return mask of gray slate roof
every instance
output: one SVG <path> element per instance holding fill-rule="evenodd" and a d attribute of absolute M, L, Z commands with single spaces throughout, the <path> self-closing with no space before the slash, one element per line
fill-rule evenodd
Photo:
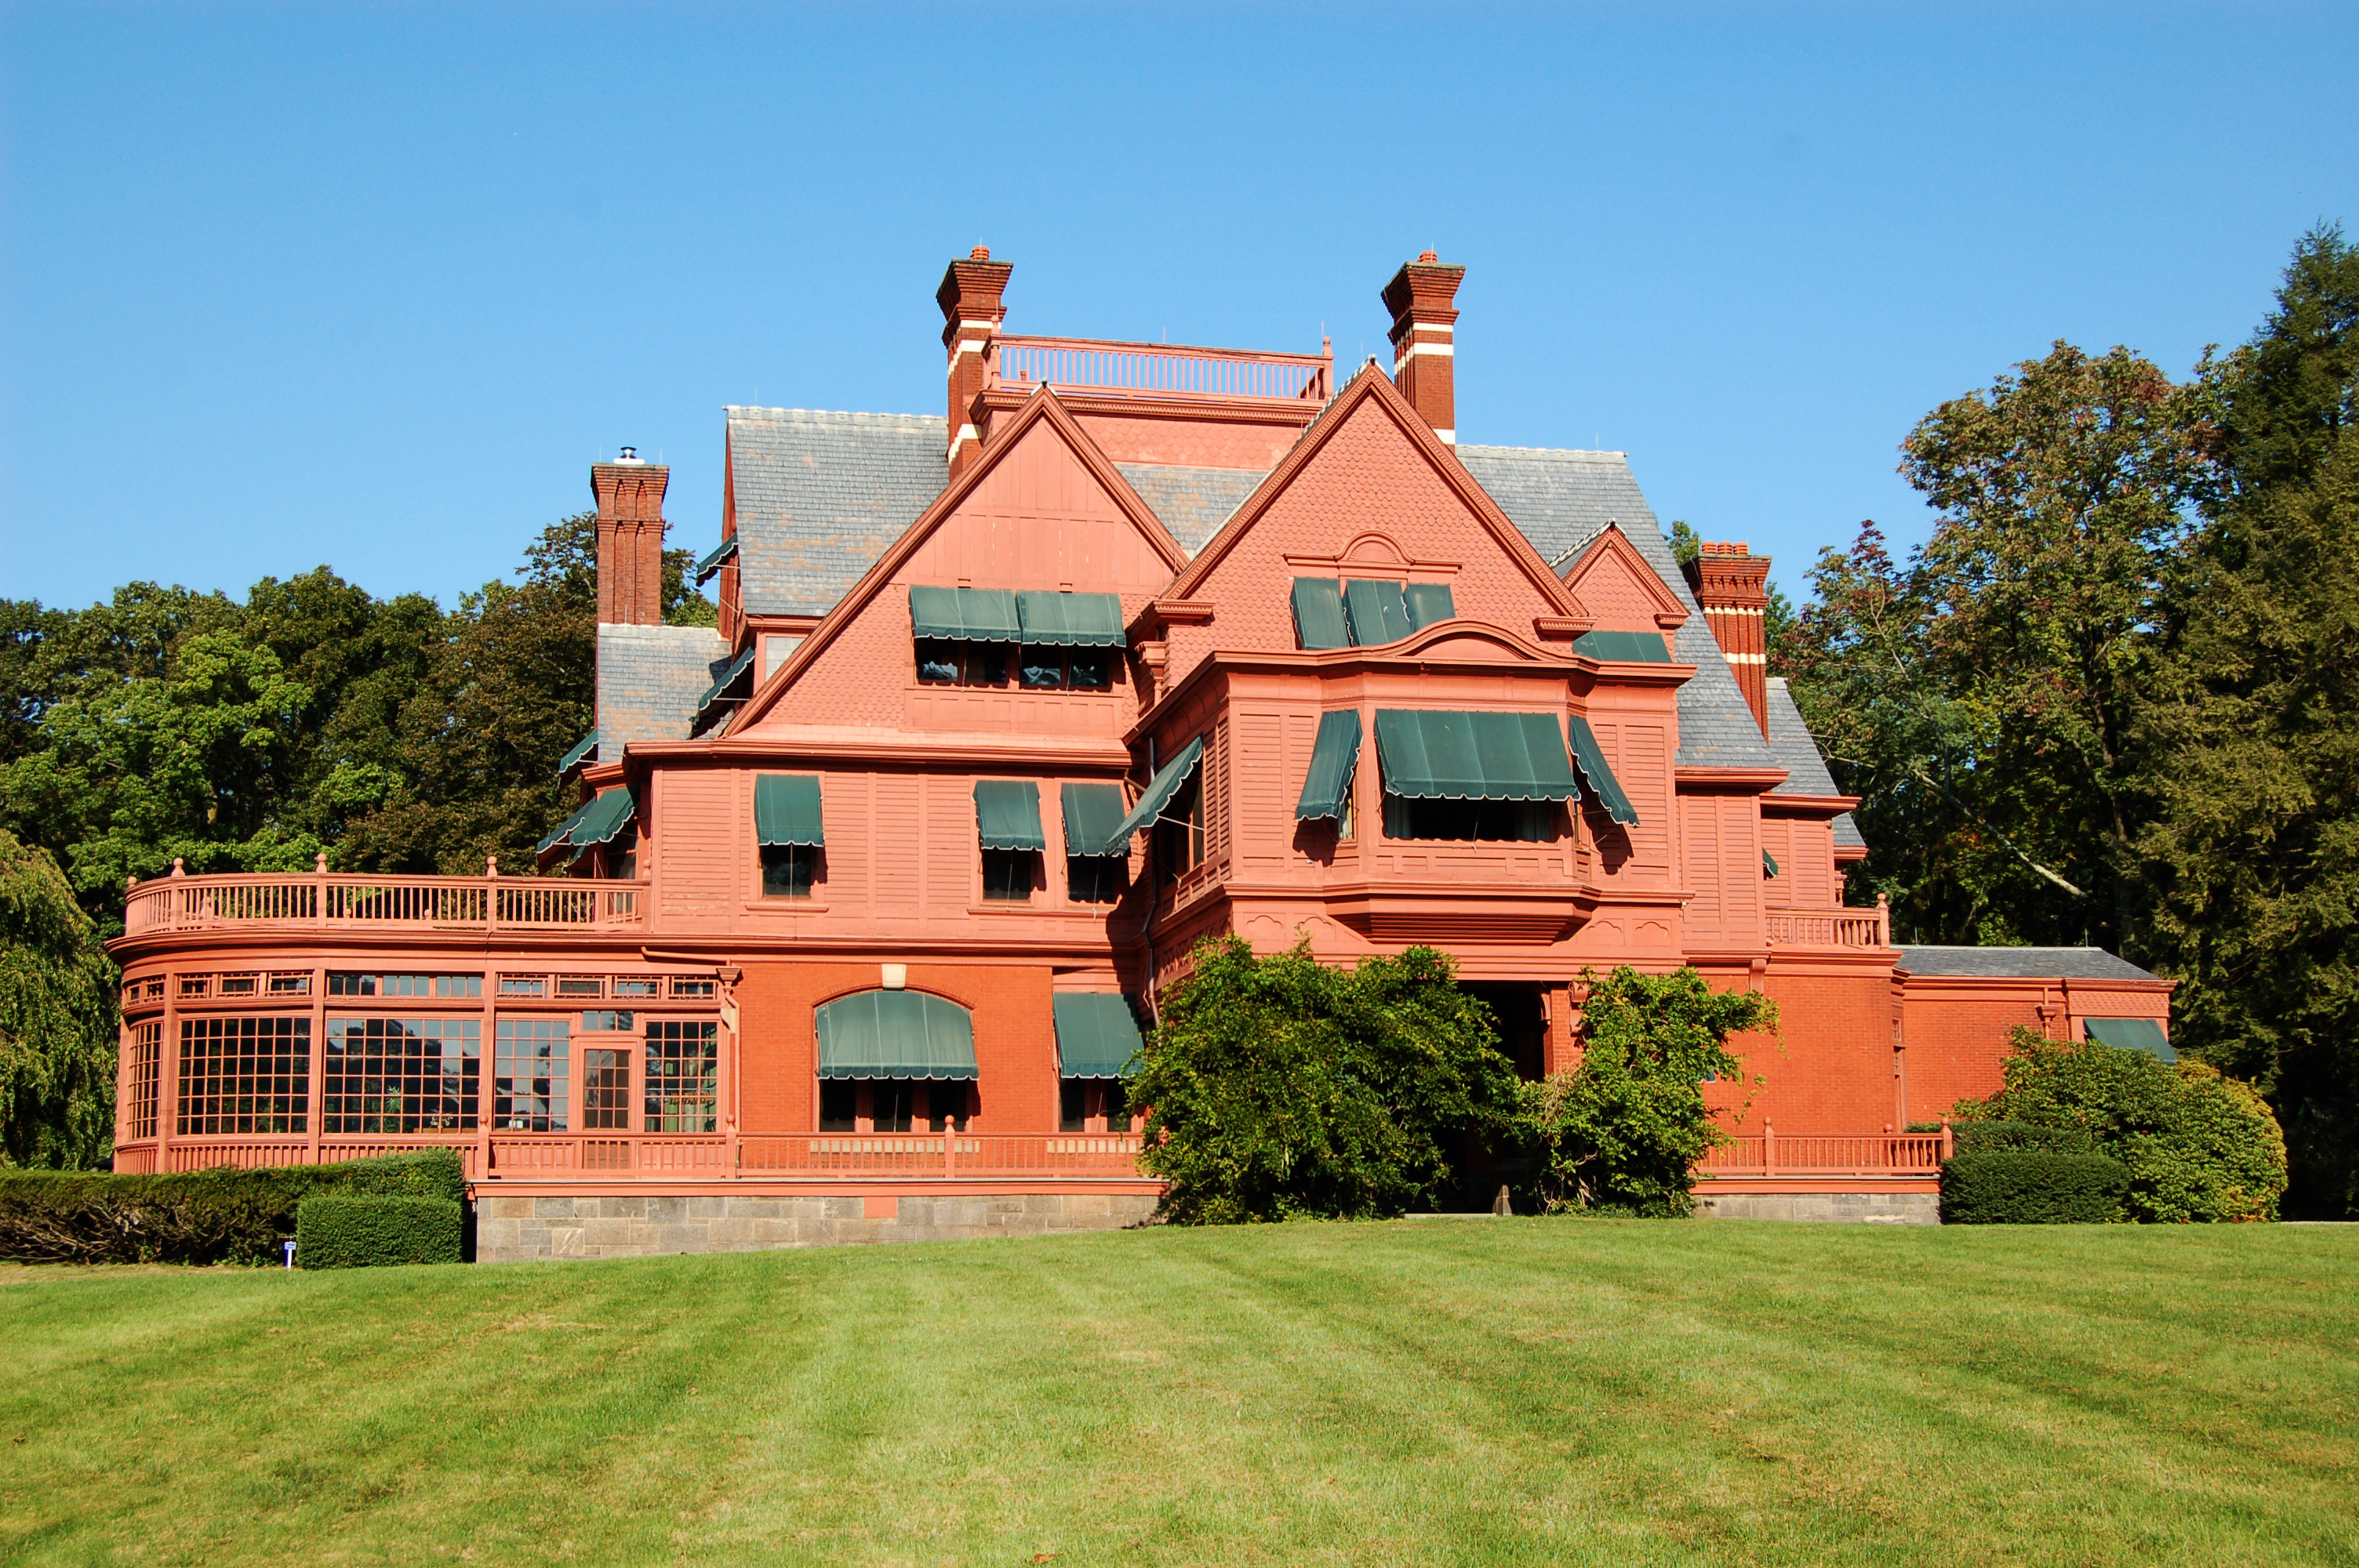
<path fill-rule="evenodd" d="M 728 664 L 728 651 L 717 631 L 712 628 L 602 624 L 597 627 L 598 756 L 604 761 L 619 760 L 624 746 L 631 741 L 687 740 L 698 702 Z"/>
<path fill-rule="evenodd" d="M 2087 946 L 2069 947 L 1925 946 L 1899 947 L 1898 968 L 1916 975 L 2006 978 L 2058 978 L 2089 979 L 2154 979 L 2158 977 L 2106 951 Z"/>
<path fill-rule="evenodd" d="M 1200 552 L 1217 531 L 1267 476 L 1266 471 L 1119 462 L 1115 466 L 1190 557 Z"/>
<path fill-rule="evenodd" d="M 1462 462 L 1556 570 L 1564 571 L 1611 524 L 1618 526 L 1690 613 L 1673 641 L 1678 661 L 1697 665 L 1697 675 L 1680 688 L 1680 765 L 1709 767 L 1767 767 L 1776 765 L 1769 746 L 1743 696 L 1622 453 L 1461 445 L 1455 449 Z"/>
<path fill-rule="evenodd" d="M 1842 793 L 1835 784 L 1814 740 L 1792 699 L 1785 676 L 1767 678 L 1768 741 L 1775 765 L 1788 769 L 1789 777 L 1771 793 L 1832 796 Z M 1838 848 L 1865 848 L 1865 841 L 1850 812 L 1846 812 L 1833 820 L 1834 840 Z"/>
<path fill-rule="evenodd" d="M 824 615 L 942 492 L 947 485 L 945 418 L 938 416 L 728 406 L 725 411 L 744 605 L 749 614 Z"/>

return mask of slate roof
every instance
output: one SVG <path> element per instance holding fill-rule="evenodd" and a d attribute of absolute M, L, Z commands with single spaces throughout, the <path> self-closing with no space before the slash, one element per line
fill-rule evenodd
<path fill-rule="evenodd" d="M 623 746 L 633 741 L 687 740 L 699 700 L 729 663 L 728 649 L 713 628 L 601 624 L 597 629 L 598 756 L 605 762 L 621 758 Z"/>
<path fill-rule="evenodd" d="M 2153 980 L 2158 977 L 2104 950 L 2087 946 L 2063 947 L 1926 946 L 1899 947 L 1898 968 L 1916 975 L 1935 976 Z"/>
<path fill-rule="evenodd" d="M 1632 476 L 1625 453 L 1460 445 L 1455 449 L 1461 461 L 1556 570 L 1562 571 L 1611 524 L 1617 525 L 1690 613 L 1673 641 L 1678 662 L 1697 665 L 1697 675 L 1679 689 L 1680 765 L 1707 767 L 1767 767 L 1777 764 L 1695 600 L 1658 524 Z"/>
<path fill-rule="evenodd" d="M 732 406 L 724 409 L 739 549 L 741 595 L 748 614 L 825 614 L 947 487 L 946 420 L 940 416 Z"/>
<path fill-rule="evenodd" d="M 1794 703 L 1785 677 L 1767 677 L 1768 741 L 1775 765 L 1788 769 L 1788 778 L 1771 791 L 1775 794 L 1832 795 L 1843 793 L 1837 788 L 1812 736 Z M 1865 848 L 1865 841 L 1851 814 L 1847 811 L 1833 820 L 1834 840 L 1838 848 Z"/>
<path fill-rule="evenodd" d="M 1114 465 L 1191 558 L 1201 548 L 1266 477 L 1266 471 L 1119 462 Z"/>

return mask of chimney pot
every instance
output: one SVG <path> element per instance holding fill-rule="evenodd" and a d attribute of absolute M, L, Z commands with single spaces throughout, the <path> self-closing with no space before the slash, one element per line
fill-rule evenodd
<path fill-rule="evenodd" d="M 1381 292 L 1381 299 L 1395 318 L 1388 333 L 1396 351 L 1394 380 L 1403 395 L 1446 443 L 1455 444 L 1454 384 L 1454 296 L 1463 277 L 1464 267 L 1438 265 L 1435 253 L 1429 250 L 1401 268 Z"/>

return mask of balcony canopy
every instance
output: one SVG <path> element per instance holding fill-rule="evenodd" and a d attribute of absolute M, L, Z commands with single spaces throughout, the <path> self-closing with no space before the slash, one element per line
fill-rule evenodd
<path fill-rule="evenodd" d="M 2159 1023 L 2151 1018 L 2102 1019 L 2091 1018 L 2084 1021 L 2088 1037 L 2114 1047 L 2147 1051 L 2167 1063 L 2176 1063 L 2176 1050 L 2169 1044 Z"/>
<path fill-rule="evenodd" d="M 979 780 L 973 789 L 980 848 L 991 850 L 1043 850 L 1047 845 L 1040 821 L 1038 787 L 1032 781 Z"/>
<path fill-rule="evenodd" d="M 918 991 L 875 989 L 842 997 L 817 1009 L 816 1021 L 820 1056 L 819 1076 L 823 1079 L 899 1079 L 975 1080 L 978 1076 L 970 1013 L 946 999 Z"/>
<path fill-rule="evenodd" d="M 1311 759 L 1297 807 L 1297 820 L 1340 819 L 1350 796 L 1363 735 L 1360 713 L 1346 708 L 1322 713 Z"/>
<path fill-rule="evenodd" d="M 1022 643 L 1034 645 L 1097 646 L 1121 647 L 1126 643 L 1119 599 L 1115 594 L 1027 590 L 1016 594 L 1018 621 Z"/>
<path fill-rule="evenodd" d="M 764 847 L 795 846 L 823 847 L 824 841 L 821 784 L 818 776 L 762 774 L 756 778 L 756 818 L 757 845 Z"/>
<path fill-rule="evenodd" d="M 1016 597 L 1013 590 L 912 586 L 909 591 L 913 635 L 918 638 L 973 642 L 1016 643 L 1022 640 Z"/>
<path fill-rule="evenodd" d="M 1567 800 L 1579 792 L 1557 719 L 1550 714 L 1420 710 L 1380 710 L 1376 716 L 1377 746 L 1386 793 L 1406 799 Z"/>
<path fill-rule="evenodd" d="M 1117 1079 L 1132 1076 L 1136 1069 L 1134 1060 L 1143 1045 L 1141 1033 L 1127 999 L 1119 993 L 1059 993 L 1052 999 L 1060 1077 L 1069 1078 Z"/>
<path fill-rule="evenodd" d="M 1137 831 L 1151 825 L 1195 772 L 1201 758 L 1202 743 L 1201 738 L 1190 742 L 1156 774 L 1137 802 L 1116 827 L 1104 854 L 1119 852 Z"/>
<path fill-rule="evenodd" d="M 1060 787 L 1066 855 L 1080 858 L 1127 856 L 1126 836 L 1118 833 L 1125 812 L 1122 790 L 1115 784 L 1067 783 Z"/>

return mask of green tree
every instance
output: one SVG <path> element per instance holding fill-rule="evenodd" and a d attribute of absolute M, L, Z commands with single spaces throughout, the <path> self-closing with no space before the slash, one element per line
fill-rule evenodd
<path fill-rule="evenodd" d="M 1170 989 L 1130 1091 L 1131 1104 L 1148 1108 L 1141 1165 L 1169 1184 L 1164 1212 L 1178 1223 L 1224 1224 L 1306 1217 L 1362 1217 L 1434 1206 L 1452 1186 L 1466 1153 L 1507 1135 L 1516 1096 L 1512 1066 L 1499 1052 L 1490 1010 L 1455 986 L 1451 960 L 1429 947 L 1343 969 L 1319 964 L 1305 946 L 1263 958 L 1231 935 L 1200 943 L 1190 975 Z"/>
<path fill-rule="evenodd" d="M 61 872 L 47 853 L 0 829 L 0 1163 L 76 1170 L 94 1166 L 111 1149 L 115 1068 L 114 990 L 117 974 Z"/>
<path fill-rule="evenodd" d="M 1667 976 L 1646 976 L 1625 965 L 1602 979 L 1584 970 L 1581 1063 L 1574 1071 L 1521 1086 L 1523 1119 L 1543 1154 L 1538 1197 L 1545 1207 L 1654 1217 L 1690 1217 L 1694 1163 L 1725 1136 L 1715 1126 L 1701 1087 L 1708 1079 L 1743 1081 L 1744 1065 L 1726 1046 L 1730 1034 L 1776 1029 L 1776 1002 L 1758 993 L 1713 991 L 1692 967 Z"/>

